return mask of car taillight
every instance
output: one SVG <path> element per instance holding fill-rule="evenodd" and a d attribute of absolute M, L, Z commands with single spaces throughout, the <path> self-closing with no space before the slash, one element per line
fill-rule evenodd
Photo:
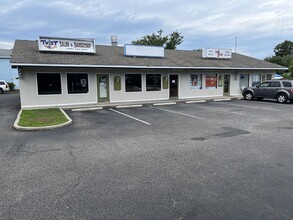
<path fill-rule="evenodd" d="M 6 83 L 6 88 L 8 88 L 8 85 Z"/>
<path fill-rule="evenodd" d="M 291 88 L 291 92 L 293 93 L 293 88 Z"/>

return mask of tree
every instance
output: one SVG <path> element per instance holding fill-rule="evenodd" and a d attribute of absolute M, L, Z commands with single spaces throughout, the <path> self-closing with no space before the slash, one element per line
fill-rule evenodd
<path fill-rule="evenodd" d="M 163 46 L 167 49 L 176 49 L 176 46 L 180 45 L 183 41 L 183 36 L 177 30 L 172 32 L 171 34 L 164 36 L 162 36 L 163 31 L 161 30 L 160 30 L 156 33 L 154 33 L 150 35 L 146 35 L 141 38 L 141 39 L 134 41 L 132 41 L 132 44 L 145 45 L 159 46 Z"/>
<path fill-rule="evenodd" d="M 285 40 L 285 41 L 279 44 L 274 48 L 275 56 L 281 56 L 279 57 L 288 56 L 293 56 L 293 41 L 289 41 Z"/>
<path fill-rule="evenodd" d="M 283 77 L 286 78 L 292 78 L 293 72 L 293 41 L 289 41 L 285 40 L 285 41 L 275 46 L 274 51 L 275 55 L 264 59 L 265 61 L 281 65 L 287 67 L 289 72 L 283 74 Z M 283 73 L 281 72 L 280 72 L 281 74 Z"/>

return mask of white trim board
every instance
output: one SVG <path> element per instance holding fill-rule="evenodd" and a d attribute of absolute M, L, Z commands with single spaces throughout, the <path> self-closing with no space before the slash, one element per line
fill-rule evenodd
<path fill-rule="evenodd" d="M 33 67 L 67 67 L 92 68 L 103 68 L 124 69 L 165 69 L 169 70 L 173 69 L 178 70 L 178 69 L 195 70 L 286 70 L 289 68 L 253 68 L 233 67 L 186 67 L 182 66 L 184 67 L 173 66 L 175 67 L 169 66 L 139 66 L 119 65 L 87 65 L 67 64 L 48 64 L 18 63 L 11 63 L 11 66 Z"/>

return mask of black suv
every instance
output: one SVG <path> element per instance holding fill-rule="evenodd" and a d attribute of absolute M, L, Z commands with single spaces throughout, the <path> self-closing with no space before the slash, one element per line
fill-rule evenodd
<path fill-rule="evenodd" d="M 289 99 L 292 104 L 293 102 L 293 81 L 287 80 L 269 80 L 271 81 L 266 81 L 257 85 L 256 86 L 256 87 L 245 87 L 242 93 L 243 97 L 247 100 L 251 100 L 255 98 L 258 100 L 262 100 L 264 98 L 275 99 L 280 103 L 286 103 Z"/>

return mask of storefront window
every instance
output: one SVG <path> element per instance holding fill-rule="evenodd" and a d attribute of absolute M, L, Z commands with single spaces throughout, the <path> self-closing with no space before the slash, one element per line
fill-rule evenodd
<path fill-rule="evenodd" d="M 56 73 L 37 73 L 37 77 L 38 93 L 40 95 L 48 95 L 57 94 L 61 94 L 61 79 L 60 74 Z"/>
<path fill-rule="evenodd" d="M 190 74 L 190 88 L 193 89 L 202 89 L 202 74 Z"/>
<path fill-rule="evenodd" d="M 252 86 L 256 86 L 256 85 L 261 83 L 261 74 L 253 74 L 252 77 Z"/>
<path fill-rule="evenodd" d="M 126 92 L 138 92 L 142 91 L 142 84 L 141 79 L 142 81 L 141 74 L 125 74 L 125 84 Z"/>
<path fill-rule="evenodd" d="M 249 74 L 240 74 L 240 88 L 244 88 L 249 86 Z"/>
<path fill-rule="evenodd" d="M 215 74 L 207 74 L 206 77 L 206 88 L 209 89 L 216 89 L 217 87 L 217 75 Z"/>
<path fill-rule="evenodd" d="M 161 74 L 146 74 L 146 91 L 160 91 L 161 89 Z"/>
<path fill-rule="evenodd" d="M 266 76 L 267 80 L 271 80 L 272 78 L 272 74 L 267 74 Z"/>
<path fill-rule="evenodd" d="M 88 93 L 88 74 L 67 74 L 67 82 L 68 94 L 83 93 Z"/>

